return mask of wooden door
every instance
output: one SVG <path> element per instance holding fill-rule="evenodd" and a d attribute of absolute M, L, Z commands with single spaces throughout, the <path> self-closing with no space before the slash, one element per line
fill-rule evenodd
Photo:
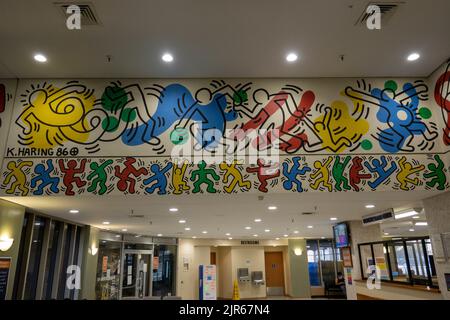
<path fill-rule="evenodd" d="M 212 265 L 216 265 L 216 252 L 210 252 L 210 264 Z"/>
<path fill-rule="evenodd" d="M 268 287 L 279 287 L 284 289 L 284 271 L 283 256 L 282 252 L 265 252 L 265 263 L 266 285 Z"/>

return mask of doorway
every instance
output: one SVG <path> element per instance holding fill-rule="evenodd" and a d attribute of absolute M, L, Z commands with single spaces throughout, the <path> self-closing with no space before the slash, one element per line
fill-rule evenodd
<path fill-rule="evenodd" d="M 266 280 L 267 296 L 284 296 L 284 275 L 283 252 L 265 252 L 265 268 Z"/>
<path fill-rule="evenodd" d="M 151 296 L 152 288 L 152 250 L 135 250 L 125 249 L 123 253 L 122 266 L 121 295 L 121 299 L 142 299 Z"/>

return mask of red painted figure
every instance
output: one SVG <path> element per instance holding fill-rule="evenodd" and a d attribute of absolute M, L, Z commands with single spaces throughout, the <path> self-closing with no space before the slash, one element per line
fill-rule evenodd
<path fill-rule="evenodd" d="M 126 191 L 128 187 L 129 193 L 134 194 L 135 190 L 136 179 L 129 176 L 132 175 L 135 177 L 142 175 L 147 175 L 148 173 L 147 169 L 143 168 L 137 169 L 132 165 L 136 162 L 136 158 L 127 157 L 124 163 L 125 167 L 121 172 L 120 170 L 120 166 L 115 166 L 115 176 L 119 178 L 119 181 L 117 182 L 117 186 L 120 191 Z M 129 187 L 127 186 L 129 182 Z"/>
<path fill-rule="evenodd" d="M 250 173 L 257 173 L 257 177 L 260 183 L 258 190 L 262 192 L 268 192 L 267 186 L 268 184 L 268 180 L 275 178 L 280 176 L 280 172 L 279 168 L 277 168 L 275 173 L 271 173 L 272 169 L 273 171 L 274 166 L 270 164 L 266 165 L 265 165 L 263 160 L 258 158 L 257 163 L 258 167 L 250 167 L 246 168 L 246 171 Z"/>
<path fill-rule="evenodd" d="M 358 184 L 360 184 L 361 180 L 364 179 L 369 179 L 373 176 L 370 174 L 360 174 L 360 171 L 364 170 L 363 169 L 362 162 L 363 158 L 357 156 L 352 159 L 352 164 L 350 168 L 349 174 L 350 180 L 350 185 L 353 187 L 355 191 L 359 191 L 360 190 Z"/>
<path fill-rule="evenodd" d="M 82 159 L 79 168 L 77 168 L 77 160 L 69 160 L 67 164 L 67 168 L 65 167 L 63 159 L 59 159 L 59 166 L 62 173 L 64 173 L 63 182 L 66 188 L 65 195 L 75 195 L 75 192 L 73 190 L 73 184 L 74 182 L 79 189 L 85 185 L 86 185 L 86 181 L 81 180 L 81 178 L 74 175 L 84 173 L 85 169 L 86 159 Z"/>

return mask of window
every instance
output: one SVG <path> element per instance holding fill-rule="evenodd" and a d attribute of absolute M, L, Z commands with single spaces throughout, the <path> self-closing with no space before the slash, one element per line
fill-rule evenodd
<path fill-rule="evenodd" d="M 412 285 L 424 285 L 432 287 L 437 287 L 436 271 L 435 270 L 432 249 L 430 241 L 428 237 L 422 237 L 418 238 L 404 238 L 387 241 L 359 244 L 358 247 L 363 277 L 365 279 L 377 270 L 380 272 L 380 277 L 382 281 L 390 281 L 404 283 Z"/>
<path fill-rule="evenodd" d="M 335 249 L 333 240 L 329 239 L 321 239 L 319 240 L 307 240 L 307 254 L 310 284 L 312 286 L 317 286 L 334 285 L 336 278 L 336 272 L 343 272 L 343 264 L 339 250 Z"/>
<path fill-rule="evenodd" d="M 155 296 L 168 295 L 175 295 L 175 272 L 176 268 L 175 264 L 176 258 L 176 245 L 156 245 L 154 246 L 153 267 L 153 290 L 152 294 Z"/>
<path fill-rule="evenodd" d="M 308 268 L 309 272 L 310 284 L 312 286 L 319 286 L 321 285 L 321 281 L 319 265 L 319 258 L 318 241 L 316 240 L 307 240 L 307 246 Z"/>
<path fill-rule="evenodd" d="M 27 212 L 25 215 L 23 229 L 19 249 L 18 266 L 14 281 L 13 294 L 13 298 L 18 300 L 25 299 L 39 300 L 44 299 L 65 298 L 74 299 L 78 299 L 78 291 L 70 289 L 66 287 L 67 274 L 67 266 L 74 264 L 80 266 L 81 260 L 82 227 Z"/>

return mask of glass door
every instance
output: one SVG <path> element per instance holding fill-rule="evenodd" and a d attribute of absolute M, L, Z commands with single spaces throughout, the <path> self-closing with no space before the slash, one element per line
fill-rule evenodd
<path fill-rule="evenodd" d="M 152 250 L 124 250 L 123 257 L 122 280 L 121 299 L 143 299 L 151 295 L 152 289 L 152 272 L 151 268 L 152 256 Z"/>

